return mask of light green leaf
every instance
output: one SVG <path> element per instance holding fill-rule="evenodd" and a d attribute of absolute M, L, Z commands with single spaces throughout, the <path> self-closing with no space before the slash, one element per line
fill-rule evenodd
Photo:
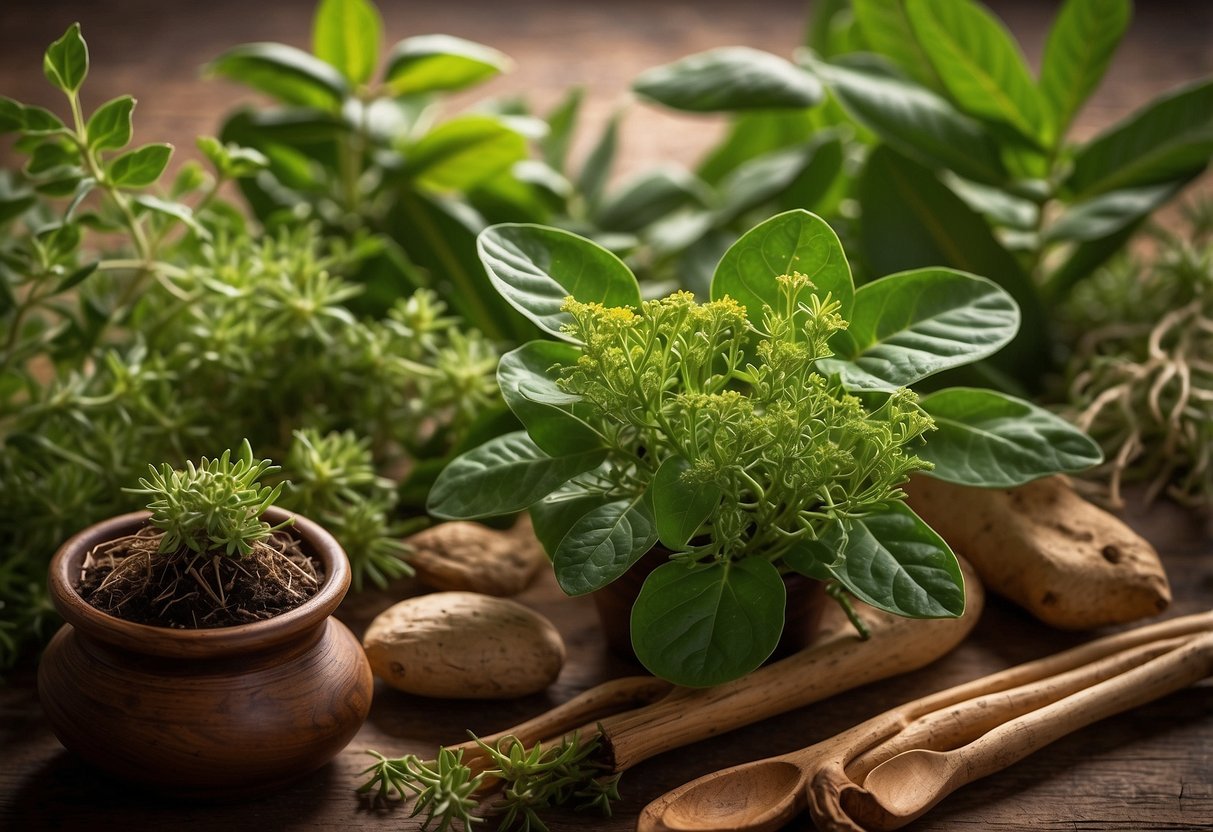
<path fill-rule="evenodd" d="M 174 219 L 184 224 L 201 237 L 205 239 L 209 238 L 209 234 L 197 221 L 191 208 L 185 204 L 166 201 L 151 195 L 144 194 L 134 197 L 133 202 L 145 209 Z"/>
<path fill-rule="evenodd" d="M 925 446 L 917 453 L 936 467 L 928 475 L 952 483 L 990 488 L 1011 488 L 1051 474 L 1077 472 L 1102 462 L 1102 454 L 1098 445 L 1088 436 L 1065 420 L 1028 402 L 990 390 L 967 388 L 950 388 L 922 397 L 921 406 L 935 420 L 936 430 L 927 434 Z"/>
<path fill-rule="evenodd" d="M 466 191 L 506 170 L 527 156 L 527 143 L 523 136 L 492 116 L 468 115 L 455 118 L 442 124 L 422 137 L 407 153 L 407 171 L 421 186 L 437 191 Z"/>
<path fill-rule="evenodd" d="M 558 374 L 551 372 L 554 366 L 575 366 L 581 352 L 571 344 L 544 340 L 529 342 L 501 357 L 497 371 L 497 380 L 507 405 L 523 425 L 534 442 L 546 452 L 555 455 L 571 454 L 603 447 L 603 440 L 582 417 L 582 408 L 577 407 L 580 397 L 563 392 L 555 383 Z"/>
<path fill-rule="evenodd" d="M 773 653 L 783 629 L 786 591 L 779 572 L 766 558 L 750 557 L 743 560 L 705 565 L 689 565 L 675 562 L 661 565 L 647 577 L 631 614 L 632 644 L 638 659 L 650 672 L 676 684 L 693 687 L 707 687 L 739 678 L 757 668 Z"/>
<path fill-rule="evenodd" d="M 1213 154 L 1213 80 L 1202 80 L 1155 100 L 1099 135 L 1076 153 L 1072 172 L 1065 183 L 1066 188 L 1081 199 L 1109 191 L 1182 179 L 1204 168 Z"/>
<path fill-rule="evenodd" d="M 988 279 L 948 269 L 928 268 L 891 275 L 858 288 L 848 330 L 837 333 L 831 344 L 839 358 L 819 362 L 826 371 L 840 373 L 845 385 L 856 390 L 891 390 L 911 384 L 942 371 L 981 360 L 997 352 L 1014 338 L 1020 322 L 1019 311 L 1012 297 Z"/>
<path fill-rule="evenodd" d="M 206 72 L 239 82 L 270 95 L 285 103 L 331 111 L 339 110 L 342 102 L 349 94 L 349 87 L 345 79 L 333 66 L 299 49 L 278 43 L 253 43 L 236 47 L 225 52 L 208 65 Z"/>
<path fill-rule="evenodd" d="M 883 512 L 850 521 L 846 526 L 838 524 L 822 536 L 821 542 L 829 549 L 841 550 L 844 554 L 840 564 L 829 567 L 830 573 L 850 592 L 867 604 L 897 615 L 915 618 L 959 617 L 965 610 L 964 580 L 957 559 L 946 542 L 904 504 L 893 503 Z"/>
<path fill-rule="evenodd" d="M 108 172 L 109 181 L 114 185 L 121 188 L 142 188 L 153 184 L 163 172 L 167 165 L 174 148 L 168 144 L 149 144 L 123 154 L 114 159 L 109 165 Z"/>
<path fill-rule="evenodd" d="M 674 551 L 682 550 L 717 507 L 723 495 L 723 490 L 714 483 L 687 484 L 682 478 L 691 465 L 682 457 L 672 456 L 662 462 L 651 482 L 650 491 L 658 534 L 663 545 Z"/>
<path fill-rule="evenodd" d="M 651 512 L 643 495 L 632 498 L 610 502 L 589 511 L 573 524 L 560 542 L 552 556 L 555 577 L 562 590 L 569 595 L 582 595 L 599 589 L 621 576 L 657 542 L 657 533 Z"/>
<path fill-rule="evenodd" d="M 919 42 L 927 46 L 926 52 L 942 82 L 959 106 L 972 115 L 1013 128 L 1026 138 L 1048 148 L 1054 142 L 1054 132 L 1043 97 L 1038 89 L 1014 39 L 997 18 L 971 0 L 906 0 L 906 12 Z"/>
<path fill-rule="evenodd" d="M 104 104 L 96 110 L 88 120 L 86 127 L 88 146 L 93 150 L 120 149 L 129 143 L 132 133 L 132 114 L 136 101 L 130 96 L 122 96 Z"/>
<path fill-rule="evenodd" d="M 727 250 L 716 269 L 711 286 L 711 297 L 715 300 L 727 295 L 745 306 L 751 323 L 761 324 L 764 305 L 775 307 L 780 299 L 775 277 L 798 272 L 810 277 L 819 296 L 829 293 L 842 304 L 841 315 L 849 315 L 855 293 L 849 266 L 837 236 L 829 224 L 815 215 L 803 210 L 792 210 L 773 217 L 747 232 Z"/>
<path fill-rule="evenodd" d="M 59 89 L 70 95 L 77 94 L 89 70 L 89 58 L 87 46 L 82 36 L 79 23 L 73 23 L 62 36 L 48 47 L 44 55 L 43 68 L 46 78 Z"/>
<path fill-rule="evenodd" d="M 870 45 L 872 49 L 888 58 L 917 83 L 924 87 L 939 91 L 942 84 L 932 67 L 929 57 L 915 36 L 905 9 L 905 0 L 851 0 L 852 11 L 861 28 L 864 38 Z"/>
<path fill-rule="evenodd" d="M 399 42 L 390 53 L 384 80 L 394 96 L 459 90 L 484 81 L 510 69 L 513 63 L 507 56 L 491 47 L 453 36 L 437 34 L 411 37 Z"/>
<path fill-rule="evenodd" d="M 945 167 L 972 180 L 997 185 L 1005 183 L 1008 175 L 993 137 L 983 125 L 959 112 L 951 103 L 927 89 L 902 79 L 852 61 L 840 61 L 833 65 L 810 60 L 810 65 L 830 87 L 846 110 L 891 146 L 933 168 Z"/>
<path fill-rule="evenodd" d="M 1047 228 L 1044 239 L 1049 242 L 1064 241 L 1090 241 L 1107 237 L 1145 218 L 1176 195 L 1190 180 L 1186 179 L 1177 183 L 1167 183 L 1106 192 L 1085 201 L 1072 205 Z"/>
<path fill-rule="evenodd" d="M 434 516 L 452 519 L 474 519 L 512 513 L 526 509 L 574 477 L 599 465 L 606 453 L 598 450 L 554 458 L 543 452 L 522 430 L 497 437 L 453 460 L 436 479 L 427 501 L 427 511 Z"/>
<path fill-rule="evenodd" d="M 571 340 L 560 328 L 570 319 L 561 309 L 566 297 L 571 296 L 582 302 L 598 302 L 606 306 L 638 307 L 640 302 L 639 286 L 628 267 L 612 253 L 589 240 L 566 231 L 530 224 L 499 224 L 485 229 L 477 239 L 477 249 L 481 260 L 495 288 L 512 306 L 546 332 L 564 340 Z"/>
<path fill-rule="evenodd" d="M 353 84 L 365 84 L 372 76 L 377 66 L 379 46 L 382 36 L 382 20 L 376 7 L 367 0 L 321 0 L 313 21 L 313 53 L 321 60 L 336 68 Z"/>
<path fill-rule="evenodd" d="M 1041 69 L 1040 87 L 1051 111 L 1059 136 L 1064 136 L 1073 118 L 1101 80 L 1128 26 L 1131 15 L 1131 0 L 1067 0 L 1054 21 L 1047 38 Z"/>
<path fill-rule="evenodd" d="M 817 80 L 786 60 L 770 53 L 746 47 L 736 46 L 719 48 L 688 56 L 673 63 L 647 70 L 633 82 L 633 90 L 642 96 L 674 109 L 703 112 L 812 107 L 823 99 L 823 90 Z"/>

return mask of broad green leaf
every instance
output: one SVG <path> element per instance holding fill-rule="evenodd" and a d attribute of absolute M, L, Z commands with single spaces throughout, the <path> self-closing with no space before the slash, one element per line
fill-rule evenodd
<path fill-rule="evenodd" d="M 613 194 L 603 200 L 596 214 L 596 223 L 599 228 L 610 231 L 629 232 L 637 231 L 666 216 L 687 204 L 703 204 L 709 195 L 706 185 L 684 169 L 668 165 L 663 165 L 642 173 L 625 183 Z"/>
<path fill-rule="evenodd" d="M 721 205 L 717 212 L 717 223 L 725 226 L 750 211 L 785 195 L 799 180 L 815 159 L 823 140 L 817 138 L 799 145 L 770 152 L 744 162 L 726 176 L 719 185 Z M 831 134 L 825 134 L 824 139 L 826 143 L 835 137 Z"/>
<path fill-rule="evenodd" d="M 723 495 L 722 489 L 714 483 L 687 484 L 682 476 L 690 467 L 689 463 L 681 457 L 671 456 L 662 463 L 653 477 L 650 487 L 650 494 L 659 537 L 663 545 L 672 550 L 681 551 L 718 506 Z"/>
<path fill-rule="evenodd" d="M 956 387 L 929 394 L 921 399 L 921 406 L 935 420 L 936 430 L 926 434 L 926 444 L 916 453 L 936 466 L 928 475 L 948 482 L 987 488 L 1011 488 L 1051 474 L 1077 472 L 1102 462 L 1102 454 L 1098 445 L 1088 436 L 1065 420 L 1035 405 L 991 390 Z"/>
<path fill-rule="evenodd" d="M 577 192 L 581 194 L 589 207 L 595 207 L 601 202 L 617 153 L 619 125 L 622 113 L 617 111 L 612 115 L 600 136 L 584 162 L 577 178 Z"/>
<path fill-rule="evenodd" d="M 765 558 L 750 557 L 743 560 L 705 565 L 690 565 L 674 562 L 661 565 L 647 577 L 631 614 L 632 644 L 638 659 L 652 673 L 676 684 L 693 687 L 706 687 L 739 678 L 760 666 L 774 651 L 783 629 L 786 591 L 778 570 Z"/>
<path fill-rule="evenodd" d="M 552 169 L 565 174 L 567 157 L 585 92 L 584 87 L 574 87 L 568 91 L 560 103 L 550 111 L 546 118 L 548 125 L 548 133 L 541 142 L 544 160 Z"/>
<path fill-rule="evenodd" d="M 1106 237 L 1147 217 L 1177 194 L 1190 179 L 1179 182 L 1138 187 L 1102 193 L 1088 200 L 1070 206 L 1045 231 L 1046 242 L 1067 241 L 1091 241 Z"/>
<path fill-rule="evenodd" d="M 466 115 L 447 121 L 425 135 L 408 150 L 406 171 L 423 187 L 438 191 L 465 191 L 509 168 L 527 157 L 527 142 L 523 136 L 494 117 L 479 115 Z"/>
<path fill-rule="evenodd" d="M 1213 80 L 1202 80 L 1154 101 L 1102 133 L 1076 153 L 1072 172 L 1065 182 L 1066 188 L 1081 199 L 1109 191 L 1166 182 L 1184 178 L 1204 168 L 1213 154 Z"/>
<path fill-rule="evenodd" d="M 585 238 L 559 229 L 527 224 L 499 224 L 486 229 L 477 238 L 478 253 L 494 287 L 512 306 L 546 332 L 563 340 L 572 340 L 560 328 L 571 318 L 560 310 L 566 297 L 571 296 L 582 302 L 597 302 L 609 307 L 637 307 L 641 303 L 639 287 L 629 268 L 614 254 Z"/>
<path fill-rule="evenodd" d="M 497 380 L 506 403 L 525 428 L 533 441 L 546 452 L 555 455 L 570 454 L 602 447 L 604 441 L 584 420 L 577 405 L 580 397 L 563 392 L 555 382 L 557 374 L 551 372 L 553 366 L 575 366 L 581 352 L 571 344 L 544 340 L 529 342 L 501 357 L 497 371 Z"/>
<path fill-rule="evenodd" d="M 906 12 L 912 27 L 946 89 L 961 108 L 972 115 L 1013 128 L 1026 138 L 1047 147 L 1054 141 L 1054 132 L 1044 101 L 1014 39 L 997 18 L 971 0 L 906 0 Z"/>
<path fill-rule="evenodd" d="M 525 509 L 574 477 L 599 465 L 605 456 L 604 451 L 592 451 L 554 458 L 546 454 L 521 430 L 500 436 L 454 459 L 439 475 L 430 492 L 426 510 L 435 516 L 451 519 L 474 519 L 516 512 Z"/>
<path fill-rule="evenodd" d="M 841 315 L 848 317 L 855 294 L 850 269 L 837 235 L 824 220 L 804 210 L 793 210 L 775 216 L 747 232 L 727 250 L 716 269 L 711 286 L 711 297 L 715 300 L 727 295 L 745 306 L 751 322 L 761 325 L 764 305 L 775 307 L 780 299 L 775 277 L 796 272 L 809 276 L 821 297 L 828 293 L 842 304 Z"/>
<path fill-rule="evenodd" d="M 66 130 L 64 123 L 56 116 L 46 109 L 35 106 L 24 106 L 23 110 L 24 124 L 24 132 L 31 135 L 44 135 L 61 132 Z"/>
<path fill-rule="evenodd" d="M 1051 111 L 1059 137 L 1064 136 L 1075 115 L 1100 82 L 1128 26 L 1131 15 L 1131 0 L 1067 0 L 1056 17 L 1048 35 L 1041 67 L 1040 88 Z"/>
<path fill-rule="evenodd" d="M 917 83 L 924 87 L 939 91 L 941 87 L 941 81 L 933 69 L 928 55 L 916 37 L 906 12 L 904 0 L 851 0 L 852 11 L 862 31 L 864 39 L 869 43 L 872 49 L 888 58 Z"/>
<path fill-rule="evenodd" d="M 573 524 L 558 545 L 552 556 L 555 577 L 562 590 L 569 595 L 582 595 L 597 590 L 621 576 L 657 542 L 657 534 L 652 514 L 644 497 L 640 496 L 606 503 L 586 513 Z"/>
<path fill-rule="evenodd" d="M 865 603 L 894 614 L 914 618 L 959 617 L 965 610 L 964 580 L 957 559 L 945 541 L 903 503 L 892 503 L 885 511 L 850 521 L 845 527 L 839 523 L 822 536 L 821 542 L 829 549 L 842 550 L 842 562 L 829 568 L 830 573 L 849 591 Z"/>
<path fill-rule="evenodd" d="M 353 84 L 364 84 L 370 80 L 377 66 L 379 48 L 382 35 L 382 21 L 376 6 L 367 0 L 321 0 L 313 20 L 313 51 L 316 57 L 336 68 Z"/>
<path fill-rule="evenodd" d="M 285 103 L 331 111 L 339 109 L 343 100 L 349 95 L 349 87 L 345 79 L 333 66 L 299 49 L 278 43 L 253 43 L 235 47 L 225 52 L 208 65 L 207 72 L 241 83 L 268 94 Z"/>
<path fill-rule="evenodd" d="M 26 172 L 32 176 L 38 176 L 62 168 L 66 168 L 79 164 L 80 156 L 76 146 L 56 139 L 44 142 L 35 149 L 25 167 Z"/>
<path fill-rule="evenodd" d="M 453 36 L 437 34 L 411 37 L 399 42 L 389 54 L 385 82 L 394 95 L 412 95 L 422 93 L 455 91 L 480 83 L 510 69 L 512 62 L 507 56 L 491 47 Z"/>
<path fill-rule="evenodd" d="M 714 147 L 701 163 L 697 172 L 700 178 L 709 183 L 718 183 L 728 174 L 749 160 L 777 150 L 803 143 L 816 127 L 813 115 L 809 110 L 775 110 L 739 113 L 731 119 L 727 136 Z"/>
<path fill-rule="evenodd" d="M 73 23 L 62 36 L 48 47 L 44 55 L 43 67 L 44 73 L 48 80 L 63 92 L 73 95 L 78 92 L 89 70 L 89 58 L 87 46 L 81 34 L 80 23 Z"/>
<path fill-rule="evenodd" d="M 122 96 L 104 104 L 96 110 L 88 120 L 86 127 L 88 146 L 93 150 L 120 149 L 129 143 L 132 133 L 132 114 L 136 101 L 130 96 Z"/>
<path fill-rule="evenodd" d="M 719 48 L 688 56 L 673 63 L 647 70 L 632 83 L 633 90 L 643 96 L 671 108 L 688 111 L 703 112 L 812 107 L 823 99 L 823 90 L 817 80 L 786 60 L 770 53 L 746 47 L 735 46 Z"/>
<path fill-rule="evenodd" d="M 842 552 L 837 548 L 832 548 L 818 540 L 801 539 L 795 542 L 789 550 L 785 552 L 781 559 L 784 564 L 798 573 L 820 581 L 829 581 L 833 579 L 830 568 L 841 564 Z"/>
<path fill-rule="evenodd" d="M 837 333 L 831 343 L 838 357 L 820 362 L 829 372 L 839 372 L 846 387 L 859 390 L 891 390 L 914 383 L 942 371 L 981 360 L 997 352 L 1014 338 L 1020 322 L 1019 310 L 1010 295 L 988 279 L 948 269 L 926 268 L 888 276 L 858 288 L 848 330 Z"/>
<path fill-rule="evenodd" d="M 572 526 L 585 515 L 609 502 L 609 498 L 599 492 L 585 490 L 574 481 L 567 484 L 546 497 L 530 506 L 529 511 L 534 532 L 550 558 Z"/>
<path fill-rule="evenodd" d="M 160 176 L 167 165 L 174 148 L 167 144 L 149 144 L 123 154 L 114 159 L 109 165 L 108 172 L 109 181 L 114 185 L 121 188 L 142 188 L 153 184 Z"/>
<path fill-rule="evenodd" d="M 982 124 L 957 111 L 951 103 L 927 89 L 905 80 L 853 61 L 832 64 L 810 61 L 810 65 L 830 87 L 846 110 L 890 145 L 931 167 L 944 167 L 972 180 L 998 185 L 1006 182 L 1008 175 L 993 136 Z"/>
<path fill-rule="evenodd" d="M 19 102 L 5 96 L 0 96 L 0 134 L 8 133 L 23 130 L 26 124 L 25 107 Z"/>

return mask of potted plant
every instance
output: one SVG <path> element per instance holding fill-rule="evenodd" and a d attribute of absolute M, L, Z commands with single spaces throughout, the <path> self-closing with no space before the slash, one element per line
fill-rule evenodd
<path fill-rule="evenodd" d="M 179 470 L 153 468 L 136 491 L 152 498 L 147 511 L 114 517 L 83 530 L 58 549 L 50 568 L 50 590 L 55 606 L 66 622 L 47 648 L 38 671 L 38 692 L 54 731 L 66 747 L 110 773 L 175 793 L 223 796 L 262 792 L 311 772 L 335 756 L 357 732 L 369 710 L 373 679 L 360 645 L 348 629 L 331 617 L 349 587 L 351 570 L 337 541 L 315 523 L 272 505 L 284 486 L 264 487 L 257 480 L 276 469 L 266 461 L 255 462 L 247 439 L 235 460 L 230 451 Z"/>
<path fill-rule="evenodd" d="M 632 273 L 614 255 L 575 234 L 531 225 L 494 225 L 478 238 L 481 258 L 501 295 L 558 341 L 533 341 L 502 357 L 497 374 L 503 396 L 526 430 L 498 437 L 453 460 L 430 491 L 429 510 L 440 517 L 477 518 L 529 509 L 537 535 L 551 556 L 558 583 L 571 595 L 601 591 L 655 549 L 666 559 L 644 578 L 630 614 L 631 646 L 649 671 L 679 684 L 705 686 L 740 677 L 772 655 L 784 628 L 787 574 L 817 579 L 849 611 L 849 595 L 894 614 L 916 617 L 960 616 L 965 603 L 960 569 L 949 546 L 904 504 L 901 486 L 914 471 L 969 485 L 1003 488 L 1056 472 L 1080 470 L 1101 459 L 1095 443 L 1065 422 L 1023 401 L 991 391 L 952 387 L 919 396 L 908 385 L 991 355 L 1016 336 L 1019 309 L 1006 291 L 984 278 L 947 269 L 922 269 L 890 276 L 855 289 L 841 245 L 828 224 L 806 211 L 790 211 L 753 228 L 725 253 L 716 270 L 708 303 L 683 293 L 644 302 Z"/>

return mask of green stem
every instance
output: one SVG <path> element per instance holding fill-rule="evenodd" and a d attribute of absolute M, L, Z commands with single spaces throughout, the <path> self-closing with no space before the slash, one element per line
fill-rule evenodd
<path fill-rule="evenodd" d="M 830 581 L 826 587 L 826 593 L 841 606 L 848 619 L 857 631 L 861 640 L 868 640 L 871 636 L 870 630 L 860 617 L 854 608 L 846 591 L 839 582 Z"/>

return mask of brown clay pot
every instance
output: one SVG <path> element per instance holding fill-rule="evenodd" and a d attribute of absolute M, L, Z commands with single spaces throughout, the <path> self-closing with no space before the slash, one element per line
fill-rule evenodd
<path fill-rule="evenodd" d="M 637 662 L 631 643 L 630 632 L 631 610 L 645 580 L 651 572 L 668 560 L 669 550 L 656 546 L 640 559 L 622 576 L 593 594 L 602 629 L 610 651 L 623 658 Z M 784 658 L 810 645 L 816 636 L 827 599 L 824 583 L 798 574 L 791 574 L 784 577 L 786 591 L 785 624 L 781 637 L 768 662 Z"/>
<path fill-rule="evenodd" d="M 307 552 L 321 562 L 326 579 L 315 596 L 298 607 L 263 622 L 202 630 L 178 630 L 128 622 L 93 608 L 74 590 L 85 555 L 97 544 L 138 530 L 149 514 L 140 512 L 108 519 L 77 534 L 59 549 L 50 566 L 50 590 L 55 606 L 66 622 L 45 650 L 38 672 L 39 696 L 54 732 L 66 747 L 110 774 L 180 796 L 237 797 L 267 792 L 320 768 L 346 746 L 369 714 L 373 677 L 361 646 L 349 630 L 331 616 L 350 587 L 348 559 L 334 538 L 316 524 L 296 515 L 294 528 Z M 275 525 L 291 513 L 272 507 L 264 518 Z"/>

